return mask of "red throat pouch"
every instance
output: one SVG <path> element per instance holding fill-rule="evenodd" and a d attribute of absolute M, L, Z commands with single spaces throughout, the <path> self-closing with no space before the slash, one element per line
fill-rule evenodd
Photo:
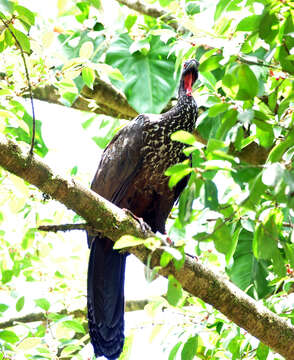
<path fill-rule="evenodd" d="M 184 81 L 184 85 L 187 95 L 192 96 L 192 73 L 189 73 L 185 76 Z"/>

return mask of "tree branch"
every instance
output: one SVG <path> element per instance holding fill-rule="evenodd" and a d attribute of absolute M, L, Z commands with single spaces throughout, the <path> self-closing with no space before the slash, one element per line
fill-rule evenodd
<path fill-rule="evenodd" d="M 112 85 L 98 78 L 96 78 L 93 90 L 89 89 L 86 85 L 82 90 L 81 93 L 74 102 L 71 107 L 78 110 L 99 114 L 103 114 L 117 118 L 132 119 L 139 114 L 127 102 L 126 96 Z M 61 100 L 58 89 L 52 85 L 46 85 L 48 86 L 35 88 L 33 92 L 34 98 L 40 100 L 64 106 L 64 104 Z"/>
<path fill-rule="evenodd" d="M 11 327 L 20 323 L 29 323 L 33 322 L 46 321 L 50 312 L 47 313 L 43 312 L 33 313 L 18 317 L 9 319 L 10 320 L 0 322 L 0 329 L 5 329 Z M 141 310 L 148 304 L 148 300 L 130 300 L 126 301 L 125 310 L 127 312 Z M 61 315 L 85 318 L 87 318 L 87 309 L 78 309 L 71 311 L 66 310 L 68 309 L 64 309 L 56 313 L 57 315 Z"/>
<path fill-rule="evenodd" d="M 147 15 L 151 17 L 158 18 L 159 18 L 172 27 L 179 33 L 183 33 L 190 32 L 190 31 L 179 24 L 176 18 L 161 8 L 148 5 L 138 0 L 117 0 L 118 3 L 125 5 L 131 9 L 136 11 L 144 15 Z"/>
<path fill-rule="evenodd" d="M 166 277 L 171 274 L 182 284 L 183 288 L 191 294 L 200 298 L 220 311 L 231 320 L 283 356 L 290 360 L 294 360 L 294 327 L 259 303 L 255 301 L 229 281 L 196 261 L 186 258 L 183 267 L 177 271 L 171 262 L 167 267 L 159 269 L 160 274 Z M 37 187 L 81 216 L 107 237 L 116 242 L 122 235 L 128 234 L 143 238 L 154 235 L 150 232 L 143 232 L 138 222 L 122 210 L 100 196 L 76 183 L 74 179 L 68 180 L 56 174 L 36 156 L 30 157 L 28 149 L 22 150 L 18 144 L 0 134 L 0 166 Z M 151 267 L 160 266 L 160 260 L 163 250 L 159 249 L 152 252 L 142 245 L 137 247 L 128 249 L 128 251 L 138 257 L 143 263 L 148 264 L 151 255 Z"/>

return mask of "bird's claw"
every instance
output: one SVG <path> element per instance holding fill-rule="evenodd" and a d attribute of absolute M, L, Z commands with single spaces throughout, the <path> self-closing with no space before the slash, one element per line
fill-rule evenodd
<path fill-rule="evenodd" d="M 143 233 L 145 237 L 146 236 L 147 236 L 150 231 L 151 233 L 151 228 L 148 224 L 144 222 L 143 218 L 136 216 L 133 212 L 128 209 L 124 208 L 123 210 L 132 217 L 138 222 Z"/>

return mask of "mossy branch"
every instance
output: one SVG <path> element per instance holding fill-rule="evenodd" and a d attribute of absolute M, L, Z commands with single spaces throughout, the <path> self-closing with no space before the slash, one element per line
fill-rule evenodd
<path fill-rule="evenodd" d="M 154 235 L 150 232 L 144 232 L 138 222 L 124 211 L 90 190 L 77 183 L 74 179 L 66 179 L 56 174 L 43 162 L 36 156 L 30 156 L 28 148 L 22 149 L 18 144 L 0 134 L 0 166 L 30 183 L 60 202 L 81 216 L 96 229 L 115 242 L 123 235 L 128 234 L 143 238 Z M 254 300 L 225 278 L 210 270 L 194 259 L 186 258 L 184 265 L 180 270 L 176 270 L 171 262 L 167 267 L 159 269 L 160 274 L 166 277 L 171 274 L 180 282 L 186 291 L 210 304 L 220 311 L 231 320 L 283 356 L 289 360 L 294 359 L 294 327 L 259 303 Z M 160 266 L 160 259 L 163 251 L 159 249 L 152 252 L 143 245 L 128 249 L 128 251 L 138 257 L 143 263 L 147 264 L 151 258 L 151 267 Z"/>

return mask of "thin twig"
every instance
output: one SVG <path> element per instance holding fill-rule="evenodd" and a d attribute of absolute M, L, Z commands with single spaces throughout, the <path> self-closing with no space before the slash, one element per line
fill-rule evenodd
<path fill-rule="evenodd" d="M 87 223 L 78 223 L 76 224 L 70 224 L 50 225 L 42 225 L 37 228 L 37 230 L 41 231 L 52 232 L 56 232 L 61 231 L 63 232 L 75 230 L 80 230 L 87 231 L 91 234 L 96 235 L 99 233 L 99 230 L 94 228 L 94 227 Z"/>
<path fill-rule="evenodd" d="M 21 45 L 13 32 L 9 27 L 10 23 L 9 21 L 5 21 L 6 19 L 4 20 L 0 14 L 0 20 L 10 33 L 14 39 L 17 46 L 19 47 L 21 54 L 25 70 L 25 73 L 28 84 L 30 98 L 32 110 L 33 127 L 32 128 L 32 137 L 30 151 L 30 155 L 33 155 L 33 152 L 35 140 L 35 132 L 36 124 L 34 107 L 32 89 L 27 65 L 25 57 L 24 52 Z"/>

